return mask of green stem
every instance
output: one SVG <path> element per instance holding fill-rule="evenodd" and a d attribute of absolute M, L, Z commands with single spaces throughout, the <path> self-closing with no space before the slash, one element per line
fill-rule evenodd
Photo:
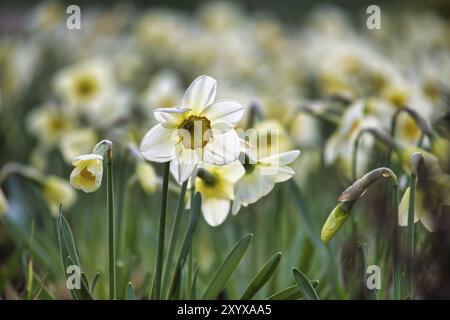
<path fill-rule="evenodd" d="M 116 271 L 115 248 L 115 238 L 114 207 L 113 186 L 112 163 L 112 150 L 110 147 L 107 152 L 107 210 L 108 218 L 107 216 L 108 231 L 109 253 L 109 269 L 110 299 L 116 299 Z"/>
<path fill-rule="evenodd" d="M 353 150 L 352 155 L 352 180 L 355 181 L 357 180 L 357 158 L 359 143 L 360 138 L 362 135 L 364 131 L 361 131 L 361 132 L 356 138 L 354 142 Z"/>
<path fill-rule="evenodd" d="M 166 221 L 166 212 L 167 206 L 168 190 L 170 166 L 170 162 L 166 162 L 164 165 L 161 205 L 159 230 L 158 245 L 156 267 L 153 284 L 152 293 L 151 295 L 153 299 L 159 300 L 161 296 L 161 286 L 162 270 L 164 250 L 164 244 Z"/>
<path fill-rule="evenodd" d="M 414 255 L 414 222 L 415 200 L 416 178 L 416 174 L 411 174 L 410 193 L 408 213 L 408 221 L 406 233 L 406 241 L 407 263 L 405 266 L 405 272 L 407 279 L 408 290 L 409 296 L 412 300 L 413 292 L 413 271 L 412 262 Z"/>
<path fill-rule="evenodd" d="M 180 226 L 181 218 L 181 214 L 184 208 L 185 195 L 187 187 L 188 181 L 185 181 L 182 185 L 178 200 L 177 207 L 174 219 L 174 223 L 172 228 L 169 242 L 169 246 L 168 253 L 166 261 L 162 284 L 163 296 L 165 296 L 166 291 L 165 291 L 169 278 L 171 267 L 173 263 L 173 258 L 175 250 L 176 242 L 178 237 Z"/>
<path fill-rule="evenodd" d="M 395 176 L 391 176 L 392 181 L 393 185 L 393 206 L 394 206 L 392 215 L 393 225 L 393 270 L 394 292 L 394 299 L 399 301 L 400 297 L 400 266 L 399 259 L 398 226 L 398 217 L 399 195 L 399 187 L 397 178 Z"/>

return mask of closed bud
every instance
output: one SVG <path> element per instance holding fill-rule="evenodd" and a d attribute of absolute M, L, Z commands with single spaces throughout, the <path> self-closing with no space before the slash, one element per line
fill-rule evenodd
<path fill-rule="evenodd" d="M 323 243 L 327 243 L 335 236 L 338 231 L 346 221 L 351 213 L 351 209 L 354 203 L 354 201 L 351 202 L 339 203 L 333 210 L 328 217 L 326 221 L 323 226 L 321 233 L 321 239 Z"/>

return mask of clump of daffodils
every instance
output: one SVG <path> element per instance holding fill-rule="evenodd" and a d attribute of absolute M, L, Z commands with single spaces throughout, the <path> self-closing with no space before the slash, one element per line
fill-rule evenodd
<path fill-rule="evenodd" d="M 185 93 L 180 106 L 171 108 L 162 108 L 154 110 L 154 116 L 158 123 L 144 137 L 141 142 L 140 149 L 143 157 L 150 161 L 159 162 L 170 162 L 170 171 L 179 183 L 186 181 L 192 174 L 200 161 L 211 164 L 226 165 L 236 160 L 240 150 L 240 140 L 234 128 L 243 116 L 244 108 L 238 103 L 231 100 L 221 100 L 214 102 L 217 84 L 215 79 L 208 76 L 201 76 L 194 80 Z"/>

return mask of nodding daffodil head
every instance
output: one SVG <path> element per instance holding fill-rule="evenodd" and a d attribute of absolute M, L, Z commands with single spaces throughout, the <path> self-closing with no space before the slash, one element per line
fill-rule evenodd
<path fill-rule="evenodd" d="M 323 226 L 321 233 L 321 239 L 323 243 L 327 243 L 335 236 L 338 231 L 346 221 L 351 213 L 351 209 L 355 201 L 349 202 L 342 202 L 337 205 L 331 212 Z"/>
<path fill-rule="evenodd" d="M 152 165 L 143 161 L 141 161 L 137 164 L 136 169 L 136 175 L 139 182 L 144 191 L 148 193 L 152 193 L 156 191 L 157 186 L 158 182 L 158 178 L 154 169 Z"/>
<path fill-rule="evenodd" d="M 70 182 L 73 187 L 81 190 L 87 193 L 94 192 L 100 188 L 103 174 L 103 157 L 99 155 L 95 154 L 88 154 L 86 155 L 81 155 L 75 158 L 72 163 L 75 167 L 71 173 L 70 178 Z"/>
<path fill-rule="evenodd" d="M 6 198 L 2 190 L 0 188 L 0 217 L 4 215 L 8 210 L 9 206 Z"/>
<path fill-rule="evenodd" d="M 65 209 L 67 209 L 75 203 L 76 199 L 76 194 L 74 190 L 66 180 L 53 176 L 49 176 L 43 180 L 43 193 L 44 197 L 48 204 L 52 215 L 56 217 L 58 214 L 60 204 Z"/>

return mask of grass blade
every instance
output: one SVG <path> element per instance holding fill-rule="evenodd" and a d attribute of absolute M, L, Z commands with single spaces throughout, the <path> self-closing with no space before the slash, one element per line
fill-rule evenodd
<path fill-rule="evenodd" d="M 192 282 L 190 295 L 189 299 L 192 300 L 196 300 L 196 288 L 197 278 L 200 267 L 200 265 L 197 265 L 195 269 Z"/>
<path fill-rule="evenodd" d="M 206 290 L 204 294 L 202 299 L 207 300 L 215 299 L 231 277 L 237 268 L 246 252 L 250 244 L 254 234 L 248 234 L 241 239 L 235 246 L 228 255 L 213 277 Z"/>
<path fill-rule="evenodd" d="M 293 268 L 293 272 L 294 278 L 298 287 L 300 291 L 307 300 L 319 300 L 319 298 L 313 287 L 312 283 L 311 282 L 306 275 L 305 275 L 299 270 L 295 268 Z"/>
<path fill-rule="evenodd" d="M 278 252 L 269 259 L 263 266 L 256 275 L 247 288 L 241 298 L 241 300 L 247 300 L 252 299 L 257 292 L 264 286 L 271 277 L 277 268 L 279 264 L 281 257 L 281 252 Z"/>

